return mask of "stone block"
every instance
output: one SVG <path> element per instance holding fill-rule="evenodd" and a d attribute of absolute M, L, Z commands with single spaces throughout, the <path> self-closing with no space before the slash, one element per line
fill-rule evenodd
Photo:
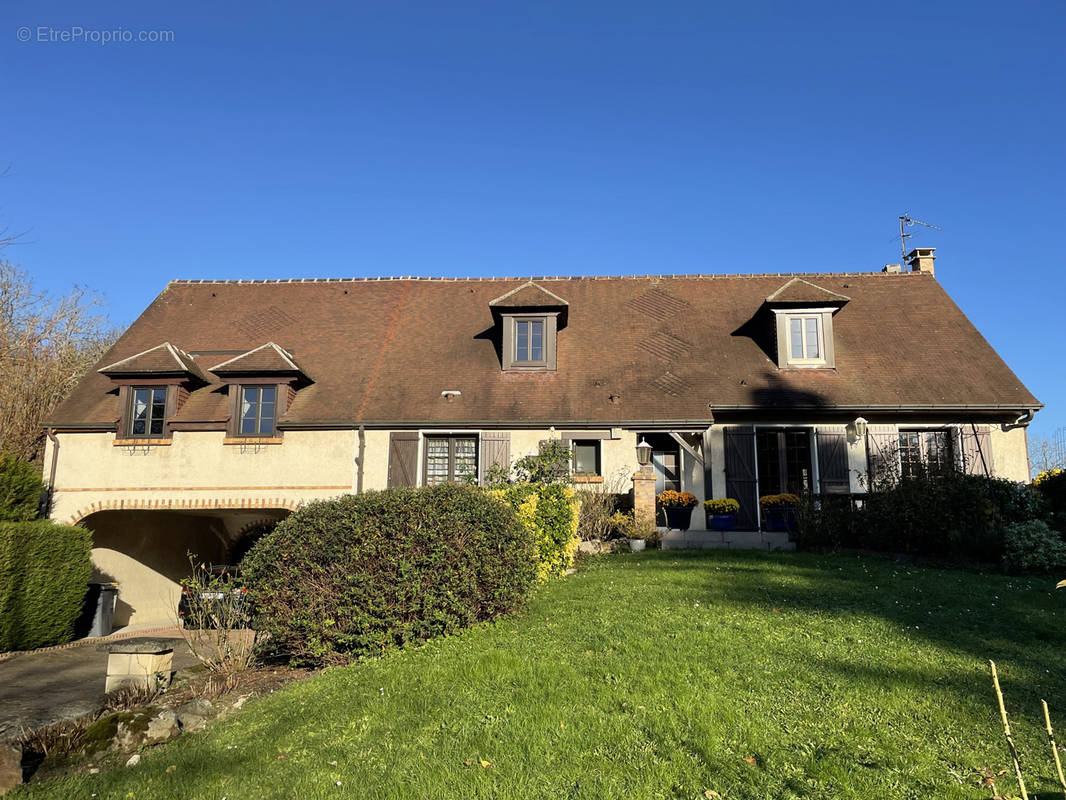
<path fill-rule="evenodd" d="M 20 746 L 10 743 L 0 742 L 0 795 L 22 783 L 22 751 Z"/>

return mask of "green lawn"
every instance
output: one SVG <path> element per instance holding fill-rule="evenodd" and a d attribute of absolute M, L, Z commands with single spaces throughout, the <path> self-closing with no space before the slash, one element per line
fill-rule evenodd
<path fill-rule="evenodd" d="M 325 674 L 248 704 L 239 716 L 147 754 L 139 767 L 16 790 L 13 797 L 237 800 L 267 798 L 702 798 L 709 789 L 726 798 L 989 798 L 975 769 L 1008 767 L 985 660 L 996 659 L 1023 756 L 1029 759 L 1030 791 L 1053 796 L 1050 758 L 1039 724 L 1039 698 L 1046 697 L 1066 734 L 1066 592 L 1053 593 L 1053 582 L 909 567 L 873 558 L 792 554 L 652 552 L 588 560 L 577 574 L 541 590 L 526 612 L 419 648 Z"/>

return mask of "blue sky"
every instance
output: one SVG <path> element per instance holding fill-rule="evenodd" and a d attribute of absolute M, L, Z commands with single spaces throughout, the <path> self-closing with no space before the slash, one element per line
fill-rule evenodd
<path fill-rule="evenodd" d="M 106 293 L 113 320 L 128 325 L 170 279 L 397 275 L 507 275 L 875 270 L 900 258 L 896 217 L 905 212 L 943 227 L 940 232 L 915 227 L 913 243 L 938 247 L 937 278 L 1048 409 L 1037 416 L 1036 434 L 1066 425 L 1066 378 L 1062 369 L 1066 188 L 1066 5 L 1060 2 L 812 3 L 602 2 L 300 4 L 285 10 L 249 3 L 9 2 L 0 14 L 0 66 L 5 96 L 0 159 L 11 171 L 0 183 L 0 224 L 29 234 L 6 254 L 56 292 L 76 281 Z M 170 31 L 168 43 L 65 41 L 72 28 L 137 37 L 140 31 Z"/>

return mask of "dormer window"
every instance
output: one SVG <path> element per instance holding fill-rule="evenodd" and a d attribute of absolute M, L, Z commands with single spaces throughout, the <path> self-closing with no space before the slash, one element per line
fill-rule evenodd
<path fill-rule="evenodd" d="M 274 436 L 275 422 L 277 386 L 242 386 L 241 390 L 239 436 Z"/>
<path fill-rule="evenodd" d="M 557 332 L 566 325 L 569 305 L 566 301 L 536 283 L 530 281 L 489 302 L 501 339 L 501 365 L 504 370 L 557 370 Z"/>
<path fill-rule="evenodd" d="M 772 329 L 776 343 L 777 364 L 779 368 L 835 368 L 835 345 L 833 335 L 833 316 L 850 301 L 848 297 L 799 278 L 792 278 L 766 299 L 763 308 L 772 314 L 774 321 Z M 774 347 L 764 348 L 770 356 Z"/>
<path fill-rule="evenodd" d="M 166 417 L 167 386 L 156 387 L 130 387 L 129 398 L 130 407 L 127 414 L 128 428 L 126 432 L 130 438 L 156 438 L 164 436 Z"/>

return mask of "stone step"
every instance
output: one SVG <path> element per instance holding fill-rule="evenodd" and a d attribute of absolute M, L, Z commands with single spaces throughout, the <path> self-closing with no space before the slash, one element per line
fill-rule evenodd
<path fill-rule="evenodd" d="M 783 532 L 694 530 L 682 531 L 670 530 L 662 534 L 661 545 L 664 550 L 679 549 L 709 549 L 772 550 L 791 551 L 795 550 L 795 543 L 790 541 L 788 533 Z"/>

